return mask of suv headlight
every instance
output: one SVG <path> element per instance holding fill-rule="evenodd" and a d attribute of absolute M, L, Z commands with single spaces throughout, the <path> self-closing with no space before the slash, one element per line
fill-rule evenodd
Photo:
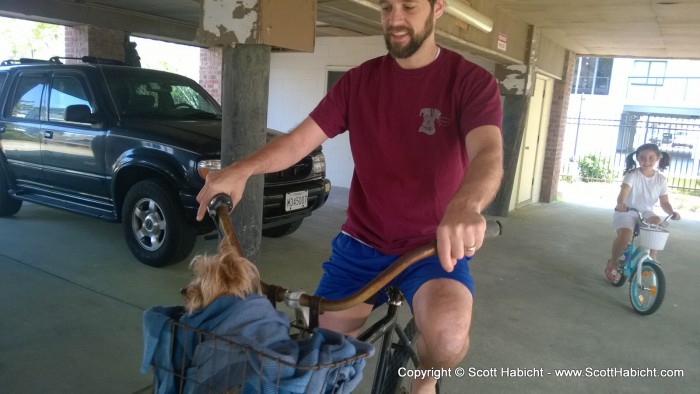
<path fill-rule="evenodd" d="M 221 159 L 216 159 L 214 160 L 202 160 L 197 163 L 197 172 L 199 176 L 200 176 L 202 180 L 206 180 L 206 176 L 208 175 L 210 171 L 221 170 Z"/>
<path fill-rule="evenodd" d="M 325 157 L 322 153 L 316 154 L 318 155 L 313 156 L 313 163 L 312 172 L 315 174 L 320 174 L 325 173 L 326 169 Z"/>

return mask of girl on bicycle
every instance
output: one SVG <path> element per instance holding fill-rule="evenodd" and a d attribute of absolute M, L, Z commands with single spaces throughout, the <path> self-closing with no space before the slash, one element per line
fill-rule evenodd
<path fill-rule="evenodd" d="M 649 223 L 658 224 L 662 221 L 653 211 L 654 205 L 658 202 L 663 211 L 672 216 L 672 220 L 680 220 L 680 214 L 674 211 L 668 197 L 666 177 L 656 170 L 657 162 L 659 172 L 664 170 L 670 165 L 670 157 L 666 152 L 661 152 L 656 144 L 647 143 L 642 145 L 626 157 L 625 168 L 623 172 L 624 177 L 617 200 L 613 221 L 617 234 L 612 246 L 612 253 L 605 270 L 606 278 L 613 283 L 620 280 L 620 273 L 618 269 L 618 262 L 625 249 L 633 237 L 633 232 L 638 217 L 635 212 L 628 212 L 626 208 L 630 207 L 640 210 Z M 650 252 L 652 258 L 656 259 L 656 250 Z"/>

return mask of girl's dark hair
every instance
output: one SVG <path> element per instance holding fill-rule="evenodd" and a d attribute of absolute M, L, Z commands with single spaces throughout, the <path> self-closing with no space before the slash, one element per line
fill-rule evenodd
<path fill-rule="evenodd" d="M 647 143 L 640 146 L 633 152 L 626 156 L 625 163 L 625 168 L 622 175 L 624 175 L 636 169 L 637 167 L 636 157 L 640 154 L 639 153 L 645 150 L 650 150 L 654 152 L 659 156 L 659 160 L 658 167 L 660 171 L 664 171 L 670 164 L 670 158 L 669 154 L 665 152 L 661 152 L 659 148 L 656 144 L 651 143 Z"/>

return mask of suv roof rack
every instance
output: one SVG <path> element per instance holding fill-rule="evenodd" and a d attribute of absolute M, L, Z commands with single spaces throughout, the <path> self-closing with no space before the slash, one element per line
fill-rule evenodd
<path fill-rule="evenodd" d="M 55 56 L 50 59 L 51 61 L 55 61 L 60 63 L 60 59 L 80 60 L 84 63 L 93 64 L 120 65 L 126 65 L 126 63 L 122 61 L 114 59 L 105 58 L 93 56 L 71 57 L 61 57 Z"/>
<path fill-rule="evenodd" d="M 55 63 L 59 60 L 54 61 L 53 58 L 48 60 L 39 59 L 25 58 L 18 59 L 10 59 L 2 61 L 0 65 L 4 66 L 24 64 L 46 64 Z"/>
<path fill-rule="evenodd" d="M 74 57 L 64 57 L 54 56 L 47 60 L 41 59 L 26 58 L 14 59 L 10 59 L 2 61 L 1 66 L 19 65 L 26 64 L 63 64 L 62 60 L 79 60 L 84 63 L 93 64 L 116 65 L 126 65 L 125 62 L 113 59 L 92 56 Z"/>

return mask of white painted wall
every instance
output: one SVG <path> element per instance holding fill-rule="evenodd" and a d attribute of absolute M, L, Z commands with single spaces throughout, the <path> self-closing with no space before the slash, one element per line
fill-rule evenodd
<path fill-rule="evenodd" d="M 271 59 L 270 88 L 267 127 L 286 132 L 292 129 L 308 115 L 325 95 L 327 69 L 345 69 L 354 67 L 369 59 L 386 54 L 385 44 L 381 35 L 371 37 L 347 38 L 335 38 L 325 37 L 317 38 L 314 54 L 289 52 L 273 53 Z M 350 187 L 354 166 L 350 150 L 348 135 L 345 133 L 324 143 L 323 148 L 327 164 L 327 175 L 335 187 Z M 461 54 L 469 60 L 493 73 L 495 66 L 494 62 L 466 53 Z"/>

